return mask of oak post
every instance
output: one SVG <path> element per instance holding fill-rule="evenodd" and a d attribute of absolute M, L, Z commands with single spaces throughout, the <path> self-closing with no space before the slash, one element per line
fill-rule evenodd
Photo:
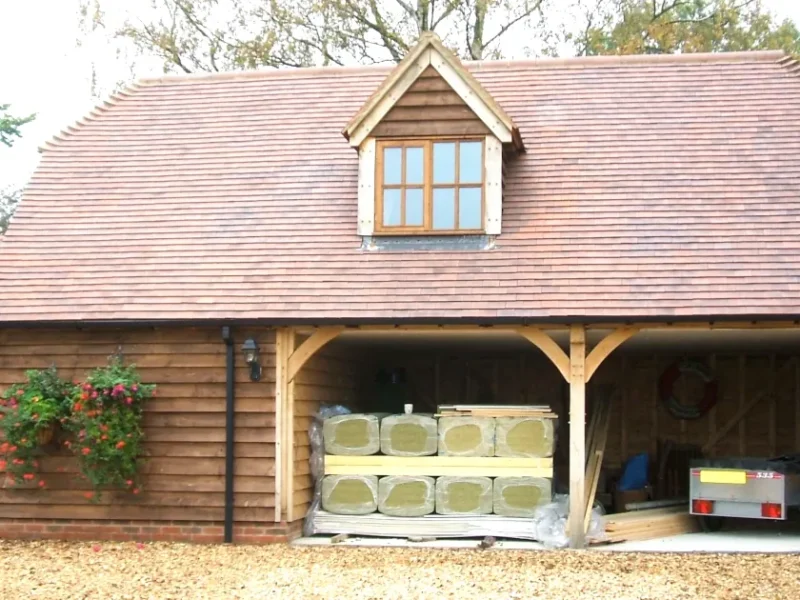
<path fill-rule="evenodd" d="M 585 543 L 584 523 L 585 511 L 585 470 L 586 466 L 585 443 L 585 364 L 586 354 L 585 329 L 583 325 L 572 325 L 570 329 L 570 422 L 570 448 L 569 469 L 570 481 L 569 504 L 569 542 L 571 548 L 582 548 Z"/>

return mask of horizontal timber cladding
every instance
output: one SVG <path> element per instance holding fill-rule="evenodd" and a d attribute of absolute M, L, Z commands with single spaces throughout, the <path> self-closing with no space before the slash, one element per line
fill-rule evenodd
<path fill-rule="evenodd" d="M 310 471 L 310 442 L 308 431 L 313 419 L 321 404 L 343 404 L 353 407 L 356 401 L 358 365 L 357 356 L 347 349 L 336 345 L 335 341 L 324 347 L 305 363 L 290 386 L 290 395 L 293 399 L 293 443 L 292 472 L 287 480 L 292 480 L 292 493 L 289 499 L 292 505 L 288 521 L 295 521 L 304 518 L 313 498 L 313 483 Z M 297 336 L 296 346 L 300 346 L 306 338 Z"/>
<path fill-rule="evenodd" d="M 483 135 L 487 135 L 491 133 L 487 127 L 438 73 L 434 68 L 428 67 L 375 128 L 371 135 L 378 138 L 395 137 Z"/>
<path fill-rule="evenodd" d="M 24 370 L 56 365 L 64 378 L 79 379 L 95 367 L 103 366 L 111 355 L 120 351 L 126 362 L 136 364 L 144 381 L 157 384 L 157 396 L 146 405 L 144 419 L 146 437 L 142 492 L 135 496 L 125 493 L 105 493 L 99 501 L 89 502 L 85 496 L 88 486 L 77 478 L 77 465 L 68 452 L 55 446 L 39 467 L 48 487 L 42 490 L 0 489 L 0 518 L 159 521 L 222 522 L 224 505 L 226 390 L 225 345 L 219 328 L 160 328 L 17 330 L 0 330 L 0 390 L 24 379 Z M 236 393 L 234 495 L 236 522 L 273 522 L 275 513 L 275 372 L 274 332 L 265 328 L 234 328 Z M 262 381 L 252 382 L 239 348 L 246 337 L 254 337 L 261 348 Z"/>

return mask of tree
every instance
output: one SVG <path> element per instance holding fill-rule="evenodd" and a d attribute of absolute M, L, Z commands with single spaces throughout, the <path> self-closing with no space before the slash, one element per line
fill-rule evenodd
<path fill-rule="evenodd" d="M 31 115 L 21 118 L 13 116 L 6 112 L 9 108 L 9 104 L 0 104 L 0 141 L 6 146 L 11 148 L 16 138 L 21 137 L 19 128 L 33 120 L 36 115 Z"/>
<path fill-rule="evenodd" d="M 133 9 L 128 2 L 128 18 L 118 28 L 107 23 L 103 6 L 112 0 L 83 0 L 82 14 L 86 28 L 109 27 L 115 36 L 132 41 L 144 53 L 154 53 L 160 57 L 166 72 L 185 72 L 248 69 L 260 67 L 361 64 L 399 62 L 423 31 L 435 31 L 462 57 L 475 60 L 500 55 L 500 40 L 513 28 L 519 28 L 540 18 L 542 7 L 551 0 L 146 0 L 141 0 Z"/>
<path fill-rule="evenodd" d="M 765 9 L 761 0 L 597 0 L 584 11 L 584 26 L 576 33 L 567 33 L 566 40 L 577 55 L 709 52 L 763 49 L 782 49 L 791 53 L 800 53 L 800 33 L 796 25 L 790 20 L 779 21 Z"/>
<path fill-rule="evenodd" d="M 11 218 L 21 198 L 21 190 L 15 189 L 6 189 L 4 190 L 0 190 L 0 237 L 4 234 L 7 228 Z"/>

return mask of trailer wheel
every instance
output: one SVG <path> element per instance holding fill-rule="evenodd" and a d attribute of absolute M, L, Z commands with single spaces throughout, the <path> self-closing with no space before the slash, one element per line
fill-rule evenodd
<path fill-rule="evenodd" d="M 704 531 L 702 532 L 711 533 L 720 531 L 723 527 L 724 523 L 724 517 L 705 516 L 701 516 L 699 518 L 701 529 Z"/>

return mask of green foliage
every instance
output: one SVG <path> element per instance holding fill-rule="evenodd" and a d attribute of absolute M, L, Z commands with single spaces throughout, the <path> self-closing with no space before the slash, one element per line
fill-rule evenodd
<path fill-rule="evenodd" d="M 800 52 L 800 32 L 795 24 L 789 20 L 779 21 L 765 8 L 760 0 L 615 0 L 598 6 L 598 10 L 591 15 L 582 34 L 571 39 L 578 54 L 627 54 L 712 52 L 766 49 L 781 49 L 794 54 Z"/>
<path fill-rule="evenodd" d="M 12 146 L 16 138 L 22 137 L 19 128 L 35 119 L 35 115 L 30 115 L 26 117 L 15 117 L 7 112 L 10 106 L 7 104 L 0 104 L 0 142 L 8 147 Z"/>
<path fill-rule="evenodd" d="M 104 488 L 113 488 L 129 490 L 135 494 L 139 494 L 138 471 L 141 458 L 144 433 L 141 425 L 143 405 L 155 393 L 155 386 L 143 384 L 135 366 L 125 366 L 120 358 L 114 357 L 107 366 L 92 371 L 85 382 L 76 388 L 71 399 L 71 413 L 65 424 L 74 437 L 69 444 L 78 460 L 80 470 L 98 494 Z"/>
<path fill-rule="evenodd" d="M 43 487 L 46 482 L 37 479 L 38 459 L 43 452 L 42 447 L 45 439 L 52 436 L 54 428 L 65 419 L 69 412 L 73 385 L 59 379 L 55 366 L 45 370 L 30 370 L 26 372 L 27 383 L 14 385 L 5 392 L 0 400 L 0 426 L 5 440 L 0 446 L 0 453 L 4 456 L 0 461 L 0 470 L 6 469 L 8 479 L 15 483 L 37 484 Z"/>
<path fill-rule="evenodd" d="M 4 234 L 13 215 L 18 205 L 21 198 L 21 190 L 13 189 L 7 189 L 0 191 L 0 235 Z"/>

